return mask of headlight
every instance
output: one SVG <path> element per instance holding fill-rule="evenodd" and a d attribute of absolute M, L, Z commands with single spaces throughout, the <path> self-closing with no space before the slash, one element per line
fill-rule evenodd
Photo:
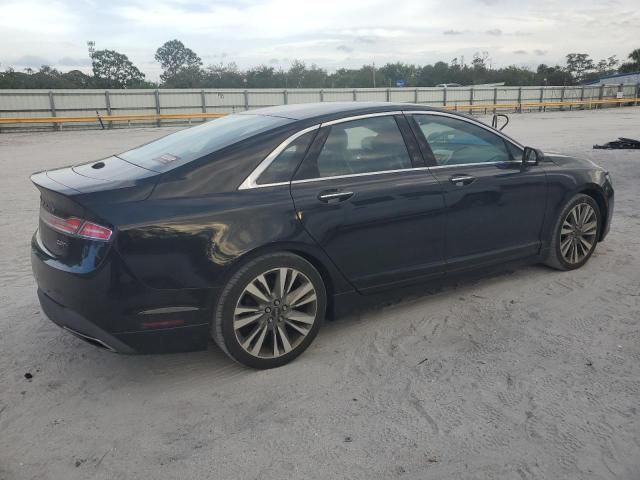
<path fill-rule="evenodd" d="M 611 173 L 607 172 L 605 173 L 605 177 L 609 184 L 613 185 L 612 179 L 610 174 Z"/>

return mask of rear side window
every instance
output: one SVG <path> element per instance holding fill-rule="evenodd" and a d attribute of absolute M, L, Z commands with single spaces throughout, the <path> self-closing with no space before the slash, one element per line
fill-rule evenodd
<path fill-rule="evenodd" d="M 330 131 L 322 148 L 315 162 L 305 162 L 300 169 L 296 179 L 318 178 L 413 168 L 404 140 L 394 117 L 386 116 L 373 117 L 336 124 L 330 127 Z"/>
<path fill-rule="evenodd" d="M 259 185 L 271 184 L 276 183 L 289 182 L 296 168 L 302 160 L 310 144 L 317 133 L 317 129 L 300 136 L 291 143 L 276 157 L 265 171 L 261 174 L 256 183 Z"/>
<path fill-rule="evenodd" d="M 431 115 L 413 115 L 426 139 L 434 155 L 438 165 L 450 165 L 495 162 L 506 162 L 512 160 L 511 154 L 507 149 L 505 141 L 499 136 L 483 128 L 462 120 L 443 116 Z"/>
<path fill-rule="evenodd" d="M 292 122 L 294 120 L 278 117 L 247 114 L 235 114 L 210 121 L 202 125 L 182 130 L 128 151 L 117 155 L 122 159 L 144 168 L 159 172 L 165 172 L 260 133 Z"/>

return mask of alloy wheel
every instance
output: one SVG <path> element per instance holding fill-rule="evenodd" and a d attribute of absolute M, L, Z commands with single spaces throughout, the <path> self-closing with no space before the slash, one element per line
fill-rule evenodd
<path fill-rule="evenodd" d="M 560 252 L 564 260 L 568 263 L 574 265 L 580 263 L 588 256 L 595 246 L 598 222 L 595 210 L 588 203 L 578 203 L 569 212 L 566 216 L 562 225 L 560 235 Z"/>
<path fill-rule="evenodd" d="M 309 278 L 301 272 L 293 268 L 276 268 L 258 275 L 246 286 L 239 297 L 234 311 L 233 326 L 238 343 L 250 355 L 261 358 L 277 358 L 290 352 L 300 345 L 311 330 L 316 320 L 318 304 L 317 292 Z"/>

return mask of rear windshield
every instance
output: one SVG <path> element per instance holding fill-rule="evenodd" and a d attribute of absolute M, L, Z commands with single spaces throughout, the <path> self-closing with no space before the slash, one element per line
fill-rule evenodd
<path fill-rule="evenodd" d="M 118 155 L 122 159 L 141 167 L 159 172 L 164 172 L 180 166 L 261 132 L 292 122 L 293 120 L 279 117 L 245 114 L 235 114 L 210 121 L 202 125 L 186 129 L 169 135 Z"/>

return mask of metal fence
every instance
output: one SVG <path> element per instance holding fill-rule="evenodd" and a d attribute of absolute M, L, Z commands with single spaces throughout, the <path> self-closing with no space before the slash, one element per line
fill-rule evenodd
<path fill-rule="evenodd" d="M 486 105 L 494 110 L 508 110 L 520 103 L 520 110 L 541 110 L 542 106 L 525 106 L 529 104 L 628 98 L 636 103 L 640 93 L 640 85 L 616 85 L 520 87 L 394 88 L 326 89 L 197 89 L 119 90 L 72 89 L 66 90 L 0 90 L 0 119 L 4 119 L 0 128 L 5 131 L 18 128 L 61 128 L 46 122 L 25 124 L 7 123 L 7 118 L 50 117 L 74 117 L 93 116 L 95 120 L 74 123 L 72 127 L 91 128 L 100 127 L 95 121 L 96 115 L 128 115 L 192 113 L 229 113 L 276 105 L 316 102 L 355 101 L 378 101 L 415 103 L 439 107 L 453 108 L 457 106 Z M 172 124 L 192 121 L 186 118 L 181 119 L 146 121 L 146 125 Z M 121 127 L 131 124 L 126 120 L 108 122 L 108 127 Z M 556 109 L 571 108 L 561 105 L 549 106 Z M 136 124 L 144 125 L 144 121 Z"/>

